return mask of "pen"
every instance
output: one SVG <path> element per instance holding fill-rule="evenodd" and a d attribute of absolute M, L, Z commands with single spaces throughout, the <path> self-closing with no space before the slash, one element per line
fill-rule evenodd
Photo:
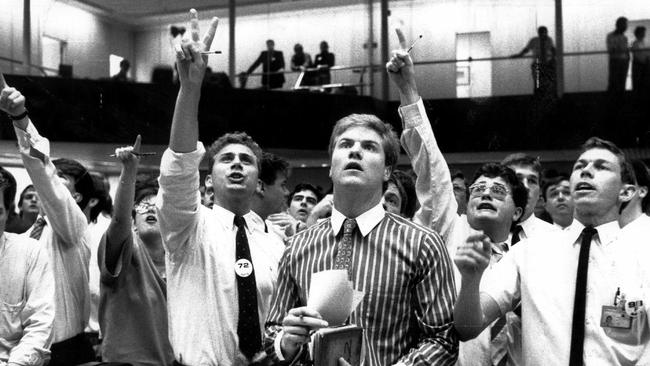
<path fill-rule="evenodd" d="M 221 51 L 201 51 L 202 56 L 203 55 L 212 54 L 220 54 L 223 52 Z"/>
<path fill-rule="evenodd" d="M 156 155 L 156 152 L 142 152 L 138 153 L 134 152 L 131 151 L 130 153 L 135 156 L 140 157 L 148 156 L 152 156 Z M 116 157 L 118 155 L 114 154 L 111 154 L 108 156 L 112 157 Z"/>
<path fill-rule="evenodd" d="M 412 44 L 409 48 L 408 47 L 407 53 L 411 53 L 410 52 L 418 41 L 423 37 L 423 35 L 419 35 L 419 36 Z"/>

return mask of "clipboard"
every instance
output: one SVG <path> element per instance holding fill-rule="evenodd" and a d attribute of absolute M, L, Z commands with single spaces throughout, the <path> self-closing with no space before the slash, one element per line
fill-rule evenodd
<path fill-rule="evenodd" d="M 363 329 L 355 325 L 346 325 L 344 326 L 321 329 L 314 334 L 312 358 L 315 366 L 338 366 L 338 359 L 342 357 L 353 366 L 357 366 L 361 364 L 361 356 L 363 333 Z"/>

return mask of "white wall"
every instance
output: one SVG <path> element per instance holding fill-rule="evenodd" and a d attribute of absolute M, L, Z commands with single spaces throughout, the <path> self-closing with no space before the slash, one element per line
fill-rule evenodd
<path fill-rule="evenodd" d="M 64 59 L 65 63 L 72 64 L 74 76 L 80 78 L 100 78 L 109 77 L 109 54 L 114 53 L 132 60 L 134 55 L 133 48 L 133 32 L 130 27 L 58 1 L 50 0 L 32 0 L 32 64 L 41 65 L 40 46 L 40 35 L 47 35 L 67 42 L 67 51 Z M 0 15 L 0 56 L 6 57 L 17 60 L 22 60 L 23 41 L 23 0 L 2 0 Z M 21 66 L 4 62 L 0 66 L 9 73 L 25 73 Z M 31 74 L 39 74 L 33 69 Z"/>
<path fill-rule="evenodd" d="M 455 35 L 461 32 L 490 32 L 494 56 L 507 56 L 521 50 L 531 37 L 535 36 L 537 27 L 544 24 L 548 27 L 551 37 L 555 38 L 554 0 L 409 0 L 390 2 L 391 26 L 402 25 L 408 38 L 412 40 L 420 34 L 424 36 L 412 52 L 416 61 L 454 59 L 455 55 Z M 301 1 L 280 6 L 255 7 L 238 9 L 236 36 L 237 51 L 236 58 L 236 71 L 245 70 L 264 47 L 264 41 L 269 38 L 275 39 L 276 49 L 283 50 L 287 64 L 295 42 L 301 42 L 308 52 L 316 55 L 319 42 L 324 39 L 328 41 L 339 65 L 355 65 L 367 63 L 367 52 L 362 46 L 368 36 L 367 4 L 362 3 L 324 7 L 313 0 L 311 8 Z M 565 52 L 604 50 L 604 40 L 606 33 L 612 30 L 616 16 L 627 16 L 630 20 L 650 18 L 650 7 L 645 0 L 573 0 L 564 4 L 564 16 Z M 180 14 L 175 22 L 162 19 L 155 27 L 138 30 L 135 42 L 138 80 L 148 81 L 154 64 L 170 64 L 174 62 L 168 43 L 168 25 L 182 23 Z M 567 58 L 565 65 L 566 91 L 589 91 L 604 90 L 606 86 L 606 55 Z M 493 90 L 495 95 L 527 94 L 532 91 L 529 59 L 497 61 L 493 63 Z M 428 98 L 455 98 L 455 64 L 432 65 L 418 68 L 420 87 Z M 224 54 L 211 58 L 210 65 L 215 71 L 227 71 L 228 27 L 225 11 L 210 12 L 222 18 L 214 48 L 222 49 Z M 379 42 L 379 4 L 375 8 L 375 41 Z M 355 76 L 347 73 L 335 81 L 356 81 Z M 390 48 L 398 46 L 392 30 L 390 34 Z M 248 86 L 260 85 L 257 80 L 251 79 Z M 378 62 L 379 53 L 378 49 L 375 54 Z M 398 97 L 393 90 L 392 99 Z M 205 20 L 201 26 L 208 26 Z"/>

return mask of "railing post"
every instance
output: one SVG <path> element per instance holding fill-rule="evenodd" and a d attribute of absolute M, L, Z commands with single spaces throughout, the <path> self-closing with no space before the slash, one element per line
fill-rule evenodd
<path fill-rule="evenodd" d="M 564 90 L 564 58 L 563 35 L 563 17 L 562 0 L 555 0 L 555 21 L 556 45 L 556 81 L 557 93 L 558 97 L 562 97 Z"/>

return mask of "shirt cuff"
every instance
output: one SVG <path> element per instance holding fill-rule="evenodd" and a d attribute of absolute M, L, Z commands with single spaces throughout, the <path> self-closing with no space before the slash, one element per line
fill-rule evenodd
<path fill-rule="evenodd" d="M 193 172 L 197 170 L 205 152 L 205 149 L 203 143 L 198 140 L 196 150 L 186 153 L 181 153 L 175 152 L 168 148 L 165 151 L 161 159 L 161 172 L 165 172 L 170 175 L 185 175 L 189 172 Z"/>
<path fill-rule="evenodd" d="M 405 129 L 410 128 L 414 128 L 422 124 L 424 120 L 422 116 L 426 116 L 426 111 L 421 97 L 419 100 L 415 103 L 399 107 L 398 112 L 403 122 Z"/>
<path fill-rule="evenodd" d="M 274 342 L 274 349 L 276 356 L 280 361 L 284 361 L 286 360 L 283 355 L 282 353 L 281 346 L 281 341 L 284 333 L 282 329 L 276 335 Z"/>
<path fill-rule="evenodd" d="M 49 140 L 41 136 L 38 132 L 34 125 L 30 121 L 27 126 L 26 130 L 23 130 L 15 126 L 14 127 L 15 132 L 17 137 L 19 149 L 22 153 L 29 154 L 30 148 L 34 148 L 44 155 L 49 157 L 50 153 L 50 147 Z"/>

